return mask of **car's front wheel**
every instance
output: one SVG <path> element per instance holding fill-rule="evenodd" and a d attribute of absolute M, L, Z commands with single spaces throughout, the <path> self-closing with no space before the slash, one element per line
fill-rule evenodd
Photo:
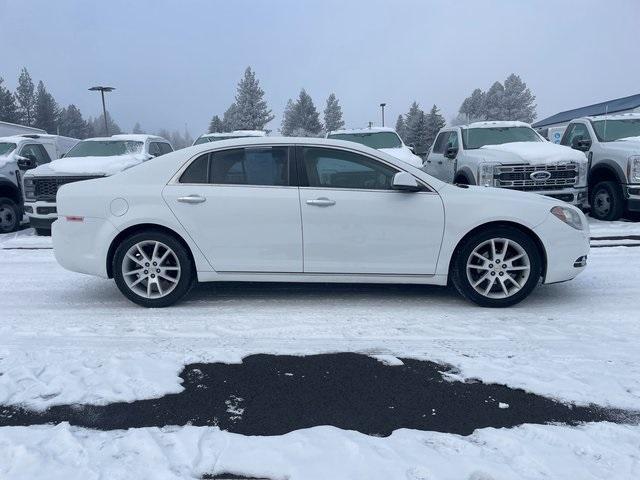
<path fill-rule="evenodd" d="M 189 292 L 194 280 L 194 269 L 189 253 L 182 243 L 172 236 L 159 231 L 150 231 L 132 235 L 120 243 L 116 250 L 112 265 L 114 279 L 121 292 L 133 302 L 146 307 L 164 307 L 172 305 L 182 299 Z"/>
<path fill-rule="evenodd" d="M 541 255 L 534 241 L 530 236 L 516 228 L 506 226 L 490 228 L 479 232 L 466 239 L 456 251 L 451 270 L 452 281 L 456 288 L 464 297 L 481 306 L 488 307 L 505 307 L 513 305 L 527 297 L 539 282 L 542 270 L 542 260 Z"/>

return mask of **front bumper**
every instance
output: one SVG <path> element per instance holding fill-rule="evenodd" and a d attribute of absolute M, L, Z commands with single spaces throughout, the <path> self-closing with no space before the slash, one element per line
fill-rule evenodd
<path fill-rule="evenodd" d="M 626 195 L 625 195 L 627 203 L 627 210 L 634 212 L 640 212 L 640 185 L 627 185 L 625 191 Z"/>
<path fill-rule="evenodd" d="M 57 218 L 57 210 L 56 203 L 44 201 L 25 201 L 24 208 L 25 213 L 29 220 L 30 225 L 35 228 L 45 228 L 50 229 L 52 224 Z"/>

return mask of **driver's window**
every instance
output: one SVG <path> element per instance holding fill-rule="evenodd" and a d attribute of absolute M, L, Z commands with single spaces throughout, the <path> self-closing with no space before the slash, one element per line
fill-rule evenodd
<path fill-rule="evenodd" d="M 457 132 L 453 131 L 451 131 L 449 136 L 447 140 L 447 143 L 445 151 L 450 148 L 458 148 L 458 139 Z"/>
<path fill-rule="evenodd" d="M 149 154 L 154 156 L 155 157 L 161 156 L 162 154 L 160 147 L 160 144 L 156 142 L 151 142 L 149 145 Z"/>
<path fill-rule="evenodd" d="M 42 145 L 38 144 L 26 144 L 22 149 L 20 155 L 24 157 L 31 158 L 35 158 L 37 165 L 41 165 L 50 162 L 50 158 L 48 154 Z"/>
<path fill-rule="evenodd" d="M 580 140 L 590 140 L 590 136 L 587 128 L 585 124 L 580 123 L 576 123 L 569 126 L 562 139 L 560 144 L 571 147 L 575 141 Z"/>
<path fill-rule="evenodd" d="M 392 190 L 393 176 L 399 171 L 394 168 L 368 157 L 342 150 L 313 147 L 305 147 L 303 151 L 303 161 L 308 181 L 310 187 L 380 190 Z"/>

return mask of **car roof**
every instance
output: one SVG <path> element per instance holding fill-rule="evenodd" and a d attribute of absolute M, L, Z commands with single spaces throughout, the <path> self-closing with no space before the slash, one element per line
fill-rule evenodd
<path fill-rule="evenodd" d="M 170 143 L 169 141 L 162 137 L 154 135 L 142 134 L 117 134 L 107 137 L 98 137 L 88 138 L 82 141 L 134 141 L 145 142 L 148 140 L 161 140 Z"/>
<path fill-rule="evenodd" d="M 527 127 L 531 128 L 531 125 L 527 123 L 519 121 L 484 121 L 480 122 L 475 122 L 465 125 L 460 125 L 459 128 L 486 128 L 509 127 Z"/>
<path fill-rule="evenodd" d="M 636 119 L 640 119 L 640 113 L 626 113 L 622 114 L 603 115 L 597 116 L 589 116 L 576 119 L 577 120 L 582 120 L 586 119 L 591 121 L 602 120 L 613 120 Z"/>
<path fill-rule="evenodd" d="M 7 143 L 20 143 L 25 141 L 32 140 L 31 138 L 25 137 L 18 135 L 12 135 L 10 136 L 0 137 L 0 142 Z"/>
<path fill-rule="evenodd" d="M 266 132 L 261 130 L 236 130 L 229 132 L 214 132 L 203 134 L 198 138 L 217 137 L 222 138 L 240 136 L 240 135 L 248 137 L 262 137 L 266 136 Z"/>

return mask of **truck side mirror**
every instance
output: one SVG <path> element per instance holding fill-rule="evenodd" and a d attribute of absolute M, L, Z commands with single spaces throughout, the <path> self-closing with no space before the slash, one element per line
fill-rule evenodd
<path fill-rule="evenodd" d="M 591 141 L 585 139 L 584 140 L 582 136 L 577 136 L 572 139 L 571 148 L 581 151 L 585 152 L 589 150 L 591 147 Z"/>
<path fill-rule="evenodd" d="M 30 155 L 20 156 L 16 157 L 17 161 L 18 168 L 22 171 L 30 170 L 31 169 L 36 168 L 37 164 L 36 158 Z"/>
<path fill-rule="evenodd" d="M 458 148 L 454 147 L 448 147 L 445 151 L 444 155 L 446 158 L 453 159 L 457 156 L 458 150 Z"/>
<path fill-rule="evenodd" d="M 408 147 L 411 151 L 411 152 L 415 154 L 416 148 L 415 150 L 415 145 L 413 144 L 409 144 Z"/>

